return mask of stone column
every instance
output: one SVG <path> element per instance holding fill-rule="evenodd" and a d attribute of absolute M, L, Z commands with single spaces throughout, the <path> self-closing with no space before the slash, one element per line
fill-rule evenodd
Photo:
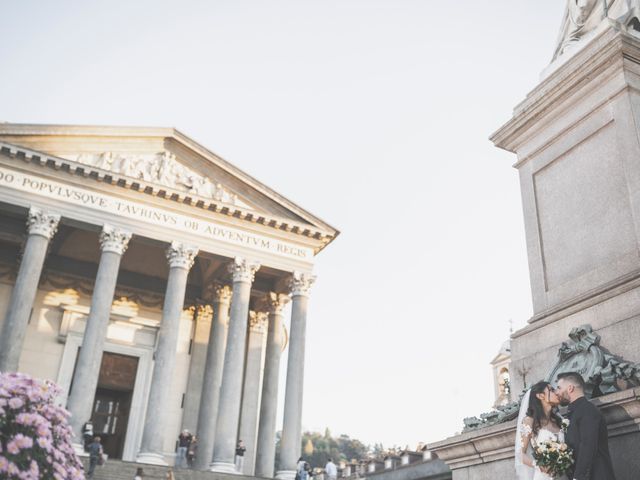
<path fill-rule="evenodd" d="M 242 258 L 236 257 L 230 269 L 233 277 L 233 296 L 231 306 L 230 320 L 226 347 L 219 405 L 216 428 L 213 463 L 211 467 L 212 471 L 231 473 L 237 473 L 235 469 L 235 450 L 237 438 L 240 409 L 246 340 L 251 286 L 255 273 L 259 267 L 259 263 L 252 263 Z"/>
<path fill-rule="evenodd" d="M 27 219 L 28 235 L 16 280 L 10 299 L 8 309 L 0 333 L 0 372 L 12 372 L 17 371 L 29 319 L 35 298 L 49 242 L 55 233 L 60 219 L 59 215 L 46 213 L 33 206 L 29 211 Z"/>
<path fill-rule="evenodd" d="M 167 465 L 163 453 L 163 448 L 166 431 L 167 413 L 172 384 L 178 337 L 180 318 L 182 314 L 189 270 L 193 265 L 198 249 L 178 242 L 173 242 L 166 253 L 169 265 L 169 271 L 163 307 L 162 317 L 154 359 L 154 367 L 146 412 L 144 430 L 140 449 L 136 462 L 160 465 Z"/>
<path fill-rule="evenodd" d="M 105 342 L 121 259 L 127 247 L 132 234 L 105 224 L 99 238 L 101 253 L 96 279 L 94 285 L 90 310 L 86 323 L 82 344 L 77 360 L 70 393 L 67 402 L 67 408 L 71 414 L 70 423 L 76 436 L 74 445 L 76 449 L 82 452 L 82 427 L 91 417 L 93 402 L 98 381 L 103 351 Z"/>
<path fill-rule="evenodd" d="M 211 327 L 205 364 L 205 372 L 202 382 L 202 390 L 197 428 L 198 446 L 198 454 L 196 458 L 196 468 L 202 470 L 209 468 L 213 459 L 213 454 L 217 415 L 220 397 L 220 388 L 222 377 L 229 319 L 229 307 L 232 295 L 231 287 L 224 285 L 215 285 L 213 304 L 214 318 Z"/>
<path fill-rule="evenodd" d="M 258 417 L 262 384 L 262 379 L 265 338 L 267 328 L 268 312 L 250 312 L 249 323 L 249 338 L 247 343 L 246 362 L 238 440 L 242 440 L 246 449 L 242 474 L 250 476 L 254 476 L 258 423 Z"/>
<path fill-rule="evenodd" d="M 269 309 L 267 341 L 259 421 L 255 473 L 256 477 L 272 478 L 274 473 L 276 434 L 276 422 L 280 360 L 285 340 L 282 311 L 284 306 L 289 300 L 289 296 L 272 292 L 267 295 L 267 300 Z"/>
<path fill-rule="evenodd" d="M 282 480 L 293 480 L 295 477 L 297 461 L 300 455 L 301 431 L 304 373 L 306 321 L 308 298 L 311 287 L 315 280 L 315 276 L 298 272 L 294 272 L 290 282 L 292 304 L 288 362 L 287 371 L 283 426 L 280 455 L 280 469 L 276 474 L 276 478 Z"/>
<path fill-rule="evenodd" d="M 202 385 L 205 370 L 208 342 L 210 335 L 213 318 L 213 307 L 209 304 L 199 304 L 194 309 L 194 314 L 193 331 L 190 346 L 190 357 L 186 390 L 184 395 L 184 399 L 182 413 L 182 429 L 186 429 L 195 434 L 197 430 L 197 424 L 201 399 Z"/>

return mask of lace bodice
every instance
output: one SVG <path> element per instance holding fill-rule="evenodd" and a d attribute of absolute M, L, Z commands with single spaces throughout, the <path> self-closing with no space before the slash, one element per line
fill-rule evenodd
<path fill-rule="evenodd" d="M 535 438 L 532 438 L 532 443 L 536 444 L 541 442 L 552 441 L 563 442 L 565 441 L 564 437 L 564 433 L 561 429 L 559 432 L 553 432 L 545 428 L 540 428 Z"/>

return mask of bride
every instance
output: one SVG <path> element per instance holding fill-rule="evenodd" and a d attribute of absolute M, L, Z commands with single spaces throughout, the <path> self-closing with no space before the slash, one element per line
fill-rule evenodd
<path fill-rule="evenodd" d="M 535 465 L 532 453 L 534 447 L 539 443 L 552 440 L 564 443 L 564 433 L 562 429 L 562 419 L 555 409 L 561 401 L 548 382 L 542 381 L 532 386 L 525 394 L 522 400 L 518 420 L 515 447 L 515 465 L 518 480 L 551 480 L 552 477 Z"/>

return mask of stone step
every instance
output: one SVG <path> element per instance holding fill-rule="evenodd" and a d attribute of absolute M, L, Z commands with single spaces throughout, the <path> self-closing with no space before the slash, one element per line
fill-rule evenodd
<path fill-rule="evenodd" d="M 128 462 L 108 459 L 103 466 L 97 466 L 94 475 L 94 480 L 133 480 L 136 472 L 137 468 L 142 467 L 144 471 L 144 475 L 143 479 L 164 480 L 170 467 L 166 467 L 151 465 L 145 465 L 133 462 Z M 174 469 L 174 475 L 176 480 L 245 480 L 259 478 L 246 476 L 184 469 Z M 88 469 L 88 458 L 82 458 L 83 462 L 85 466 L 85 470 Z"/>

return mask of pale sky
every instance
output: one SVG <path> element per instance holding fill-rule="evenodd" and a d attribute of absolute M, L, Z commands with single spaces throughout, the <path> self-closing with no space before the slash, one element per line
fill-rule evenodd
<path fill-rule="evenodd" d="M 340 237 L 316 258 L 318 281 L 311 298 L 308 328 L 303 426 L 392 446 L 439 440 L 462 429 L 462 418 L 488 410 L 494 397 L 489 363 L 508 336 L 510 317 L 518 328 L 532 315 L 520 195 L 514 155 L 495 149 L 487 137 L 510 118 L 511 109 L 535 86 L 553 51 L 565 2 L 548 0 L 436 1 L 421 0 L 163 1 L 158 0 L 62 1 L 0 1 L 0 122 L 173 126 L 342 231 Z"/>

